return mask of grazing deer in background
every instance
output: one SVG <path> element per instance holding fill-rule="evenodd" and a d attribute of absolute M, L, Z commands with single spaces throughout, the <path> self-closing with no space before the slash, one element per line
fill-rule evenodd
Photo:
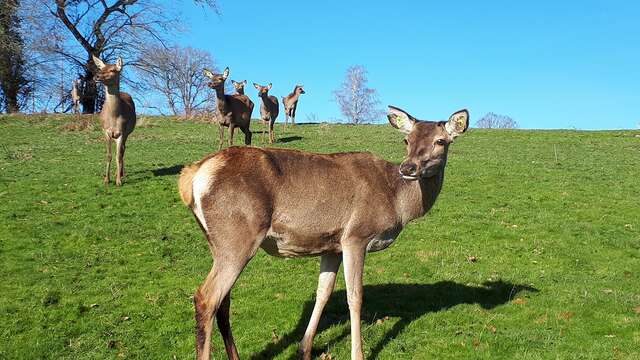
<path fill-rule="evenodd" d="M 204 75 L 210 79 L 209 87 L 215 90 L 217 103 L 217 118 L 219 126 L 219 149 L 222 149 L 224 138 L 224 127 L 229 127 L 230 133 L 229 146 L 233 146 L 233 139 L 235 127 L 239 127 L 245 136 L 245 145 L 250 145 L 252 134 L 250 130 L 250 124 L 251 116 L 254 106 L 253 102 L 245 95 L 224 95 L 224 83 L 229 74 L 229 69 L 227 66 L 222 74 L 216 74 L 207 69 L 204 69 Z"/>
<path fill-rule="evenodd" d="M 295 120 L 296 112 L 298 101 L 300 95 L 305 93 L 304 89 L 302 85 L 296 85 L 292 93 L 282 98 L 285 112 L 285 122 L 282 128 L 285 128 L 289 118 L 291 119 L 292 126 L 295 126 Z"/>
<path fill-rule="evenodd" d="M 246 80 L 240 81 L 242 82 L 237 82 L 233 80 L 231 80 L 232 84 L 234 87 L 238 95 L 244 95 L 244 89 L 247 82 Z"/>
<path fill-rule="evenodd" d="M 351 325 L 351 358 L 358 360 L 363 358 L 360 323 L 363 286 L 362 282 L 365 253 L 382 250 L 389 246 L 409 222 L 426 214 L 433 205 L 443 185 L 448 149 L 454 139 L 468 129 L 469 117 L 467 110 L 456 111 L 446 122 L 419 121 L 399 108 L 389 107 L 388 119 L 392 126 L 404 134 L 408 155 L 399 167 L 369 153 L 316 154 L 293 150 L 232 147 L 212 155 L 184 168 L 179 179 L 179 190 L 182 200 L 192 211 L 208 242 L 214 261 L 212 269 L 194 296 L 196 327 L 196 359 L 209 359 L 213 319 L 215 315 L 229 359 L 239 359 L 229 322 L 231 288 L 244 268 L 260 247 L 272 256 L 289 257 L 320 256 L 320 272 L 315 306 L 299 349 L 303 359 L 311 359 L 312 344 L 323 309 L 333 290 L 339 266 L 343 263 Z"/>
<path fill-rule="evenodd" d="M 261 108 L 260 106 L 261 119 L 264 125 L 268 125 L 269 141 L 270 144 L 275 141 L 274 124 L 276 120 L 279 113 L 279 104 L 277 98 L 268 94 L 268 91 L 272 88 L 272 84 L 270 83 L 266 86 L 262 86 L 256 83 L 253 83 L 254 87 L 258 90 L 258 94 L 262 101 Z M 265 131 L 263 129 L 263 140 Z"/>
<path fill-rule="evenodd" d="M 75 113 L 77 118 L 78 117 L 80 113 L 81 88 L 81 80 L 79 79 L 75 79 L 72 84 L 71 96 L 74 115 Z"/>
<path fill-rule="evenodd" d="M 103 83 L 105 87 L 105 99 L 100 116 L 102 127 L 104 131 L 107 149 L 105 184 L 110 183 L 110 168 L 112 156 L 112 141 L 115 140 L 116 144 L 116 161 L 117 165 L 116 178 L 116 185 L 120 186 L 125 173 L 125 167 L 124 160 L 127 138 L 134 130 L 136 123 L 136 114 L 134 101 L 128 93 L 120 92 L 120 76 L 123 66 L 122 58 L 118 58 L 115 64 L 106 64 L 96 56 L 92 55 L 93 61 L 97 67 L 98 71 L 95 76 L 95 80 Z"/>

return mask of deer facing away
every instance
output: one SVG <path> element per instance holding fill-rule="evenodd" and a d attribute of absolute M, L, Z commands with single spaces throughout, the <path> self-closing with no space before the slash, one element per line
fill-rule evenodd
<path fill-rule="evenodd" d="M 285 122 L 283 126 L 285 129 L 289 118 L 291 118 L 291 122 L 293 127 L 295 124 L 295 119 L 297 106 L 299 98 L 301 94 L 305 94 L 304 87 L 301 85 L 295 85 L 293 92 L 282 98 L 284 110 L 285 110 Z"/>
<path fill-rule="evenodd" d="M 270 83 L 266 86 L 262 86 L 256 83 L 253 83 L 254 87 L 258 90 L 258 94 L 262 101 L 260 109 L 261 117 L 263 124 L 268 125 L 269 141 L 270 144 L 275 141 L 274 124 L 276 120 L 279 113 L 279 104 L 277 98 L 268 94 L 268 91 L 272 88 L 272 84 Z M 264 129 L 263 131 L 263 139 L 264 137 Z"/>
<path fill-rule="evenodd" d="M 110 182 L 110 168 L 112 156 L 112 143 L 115 139 L 116 145 L 116 161 L 117 165 L 116 178 L 116 185 L 120 186 L 125 173 L 124 160 L 127 138 L 134 130 L 136 123 L 136 114 L 134 101 L 128 93 L 120 92 L 120 76 L 123 66 L 122 58 L 118 58 L 115 64 L 106 64 L 96 56 L 92 56 L 94 62 L 98 69 L 95 80 L 103 83 L 105 87 L 105 101 L 100 116 L 102 126 L 105 136 L 107 150 L 106 165 L 106 174 L 104 178 L 105 185 Z"/>
<path fill-rule="evenodd" d="M 233 139 L 235 127 L 239 127 L 245 136 L 245 145 L 250 145 L 252 136 L 250 129 L 250 121 L 254 106 L 253 102 L 244 94 L 228 95 L 224 95 L 224 83 L 229 74 L 229 69 L 227 66 L 222 74 L 216 74 L 207 69 L 204 69 L 204 75 L 210 79 L 209 87 L 215 90 L 217 107 L 217 117 L 219 128 L 219 149 L 222 149 L 224 138 L 224 128 L 229 126 L 230 135 L 229 142 L 229 146 L 233 146 Z M 241 89 L 244 93 L 244 84 Z"/>
<path fill-rule="evenodd" d="M 310 359 L 313 341 L 323 309 L 333 290 L 339 267 L 343 262 L 350 316 L 352 359 L 363 359 L 360 320 L 363 287 L 362 280 L 365 253 L 387 248 L 408 222 L 424 215 L 433 205 L 442 187 L 448 150 L 455 137 L 467 130 L 470 119 L 466 110 L 456 112 L 445 122 L 419 121 L 398 108 L 389 107 L 388 122 L 405 135 L 408 155 L 399 167 L 368 153 L 316 154 L 293 150 L 232 147 L 211 155 L 183 169 L 179 179 L 179 190 L 183 202 L 190 207 L 208 242 L 214 261 L 212 269 L 194 295 L 196 327 L 196 353 L 198 359 L 209 359 L 213 319 L 215 315 L 229 359 L 239 359 L 229 322 L 231 288 L 243 269 L 261 247 L 272 256 L 288 257 L 320 256 L 320 271 L 315 307 L 299 348 L 302 359 Z"/>

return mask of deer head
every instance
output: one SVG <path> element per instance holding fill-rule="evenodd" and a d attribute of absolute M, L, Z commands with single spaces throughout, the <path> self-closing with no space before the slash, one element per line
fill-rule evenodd
<path fill-rule="evenodd" d="M 448 148 L 457 136 L 465 132 L 469 125 L 469 115 L 467 110 L 461 110 L 451 115 L 448 121 L 433 122 L 429 121 L 419 121 L 406 112 L 396 107 L 389 106 L 388 119 L 391 125 L 405 135 L 404 141 L 407 148 L 407 156 L 400 166 L 399 171 L 403 178 L 407 180 L 416 180 L 431 177 L 439 173 L 444 167 L 446 163 Z"/>
<path fill-rule="evenodd" d="M 209 87 L 214 89 L 218 88 L 222 88 L 224 87 L 224 83 L 227 78 L 229 75 L 229 69 L 230 68 L 226 67 L 222 74 L 217 74 L 205 68 L 203 72 L 206 77 L 210 79 L 210 81 L 208 85 Z"/>
<path fill-rule="evenodd" d="M 123 66 L 123 62 L 122 58 L 118 58 L 115 64 L 108 64 L 104 63 L 101 59 L 93 55 L 92 54 L 93 63 L 97 66 L 98 70 L 93 80 L 103 82 L 106 86 L 113 85 L 119 85 L 120 76 Z"/>
<path fill-rule="evenodd" d="M 302 94 L 306 94 L 305 93 L 303 86 L 304 85 L 296 85 L 294 89 L 294 94 L 298 95 Z"/>
<path fill-rule="evenodd" d="M 256 83 L 253 83 L 254 87 L 258 90 L 258 94 L 260 97 L 264 96 L 268 96 L 268 91 L 272 88 L 272 84 L 270 83 L 266 86 L 262 86 Z"/>
<path fill-rule="evenodd" d="M 244 89 L 247 82 L 246 80 L 240 81 L 242 82 L 237 82 L 233 80 L 231 80 L 233 86 L 238 94 L 244 94 Z"/>

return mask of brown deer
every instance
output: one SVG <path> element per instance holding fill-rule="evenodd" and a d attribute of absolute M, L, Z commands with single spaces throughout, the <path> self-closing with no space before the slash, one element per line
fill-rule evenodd
<path fill-rule="evenodd" d="M 81 90 L 81 80 L 79 79 L 75 79 L 72 84 L 71 96 L 74 115 L 75 113 L 77 118 L 78 117 L 80 113 Z"/>
<path fill-rule="evenodd" d="M 98 69 L 94 79 L 103 83 L 105 87 L 105 99 L 100 116 L 102 126 L 105 136 L 107 150 L 105 184 L 109 184 L 110 180 L 110 168 L 112 156 L 112 141 L 115 140 L 116 144 L 116 161 L 117 165 L 116 178 L 116 185 L 121 186 L 125 171 L 124 158 L 127 138 L 134 130 L 136 123 L 136 114 L 134 101 L 128 93 L 120 92 L 120 76 L 123 66 L 122 58 L 118 58 L 115 64 L 105 64 L 102 60 L 97 57 L 92 55 L 93 61 Z"/>
<path fill-rule="evenodd" d="M 298 100 L 301 94 L 305 94 L 304 90 L 303 85 L 295 85 L 293 92 L 286 96 L 282 98 L 284 108 L 285 112 L 285 122 L 282 128 L 286 128 L 287 123 L 289 118 L 291 119 L 292 126 L 295 126 L 295 119 Z"/>
<path fill-rule="evenodd" d="M 237 82 L 233 80 L 231 80 L 232 84 L 234 87 L 238 95 L 244 95 L 244 89 L 247 82 L 246 80 L 240 81 L 242 82 Z"/>
<path fill-rule="evenodd" d="M 224 83 L 229 74 L 229 69 L 227 66 L 222 74 L 216 74 L 207 69 L 204 69 L 204 75 L 210 79 L 209 87 L 215 90 L 217 103 L 217 118 L 219 126 L 219 149 L 222 149 L 224 140 L 224 128 L 229 126 L 230 135 L 229 142 L 229 146 L 233 146 L 233 139 L 235 127 L 239 127 L 245 136 L 245 145 L 250 145 L 252 134 L 250 130 L 250 121 L 254 106 L 253 102 L 245 95 L 238 94 L 236 95 L 224 95 Z"/>
<path fill-rule="evenodd" d="M 276 120 L 279 113 L 279 104 L 277 98 L 268 94 L 268 91 L 272 88 L 272 84 L 270 83 L 266 86 L 262 86 L 256 83 L 253 83 L 254 87 L 258 90 L 258 94 L 262 101 L 261 108 L 260 106 L 261 119 L 264 125 L 268 125 L 269 141 L 270 144 L 275 141 L 274 124 Z M 263 140 L 265 131 L 263 129 Z"/>
<path fill-rule="evenodd" d="M 363 286 L 362 281 L 365 254 L 387 248 L 410 221 L 425 215 L 433 205 L 443 185 L 448 149 L 453 140 L 468 129 L 469 117 L 467 110 L 456 111 L 446 122 L 419 121 L 401 109 L 389 107 L 388 122 L 405 135 L 408 155 L 399 167 L 369 153 L 316 154 L 293 150 L 232 147 L 207 157 L 183 169 L 179 179 L 179 190 L 183 202 L 190 207 L 208 242 L 215 261 L 209 274 L 194 294 L 197 359 L 209 359 L 213 319 L 215 315 L 229 359 L 239 359 L 229 322 L 230 290 L 243 269 L 261 247 L 272 256 L 287 257 L 320 256 L 320 272 L 315 306 L 299 349 L 303 359 L 311 359 L 312 342 L 324 307 L 333 289 L 340 264 L 344 262 L 344 271 L 351 324 L 351 359 L 363 359 L 360 323 Z"/>

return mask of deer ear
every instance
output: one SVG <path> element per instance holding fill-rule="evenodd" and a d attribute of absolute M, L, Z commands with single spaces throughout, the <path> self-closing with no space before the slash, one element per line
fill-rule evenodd
<path fill-rule="evenodd" d="M 222 75 L 224 80 L 226 80 L 229 75 L 229 68 L 227 67 L 226 66 L 225 70 L 224 70 Z"/>
<path fill-rule="evenodd" d="M 393 106 L 388 106 L 389 110 L 387 117 L 391 125 L 402 133 L 409 134 L 412 130 L 417 120 L 403 110 Z"/>
<path fill-rule="evenodd" d="M 239 83 L 233 80 L 231 80 L 231 81 L 233 85 L 239 84 Z"/>
<path fill-rule="evenodd" d="M 258 83 L 253 83 L 253 85 L 256 89 L 260 90 L 260 85 L 256 84 Z"/>
<path fill-rule="evenodd" d="M 203 70 L 203 74 L 207 77 L 211 79 L 213 79 L 214 75 L 211 71 L 205 68 Z"/>
<path fill-rule="evenodd" d="M 272 83 L 269 83 L 267 87 L 269 91 L 272 87 Z"/>
<path fill-rule="evenodd" d="M 458 111 L 451 115 L 445 126 L 446 131 L 454 138 L 463 133 L 468 129 L 469 123 L 469 115 L 468 110 L 464 109 L 459 111 Z"/>
<path fill-rule="evenodd" d="M 116 69 L 117 71 L 121 71 L 123 66 L 123 61 L 121 57 L 118 57 L 118 58 L 115 65 L 116 65 Z"/>
<path fill-rule="evenodd" d="M 242 84 L 243 83 L 245 86 L 247 84 L 247 80 L 243 80 Z"/>
<path fill-rule="evenodd" d="M 94 63 L 100 70 L 104 68 L 106 65 L 101 59 L 92 54 L 92 58 Z"/>

